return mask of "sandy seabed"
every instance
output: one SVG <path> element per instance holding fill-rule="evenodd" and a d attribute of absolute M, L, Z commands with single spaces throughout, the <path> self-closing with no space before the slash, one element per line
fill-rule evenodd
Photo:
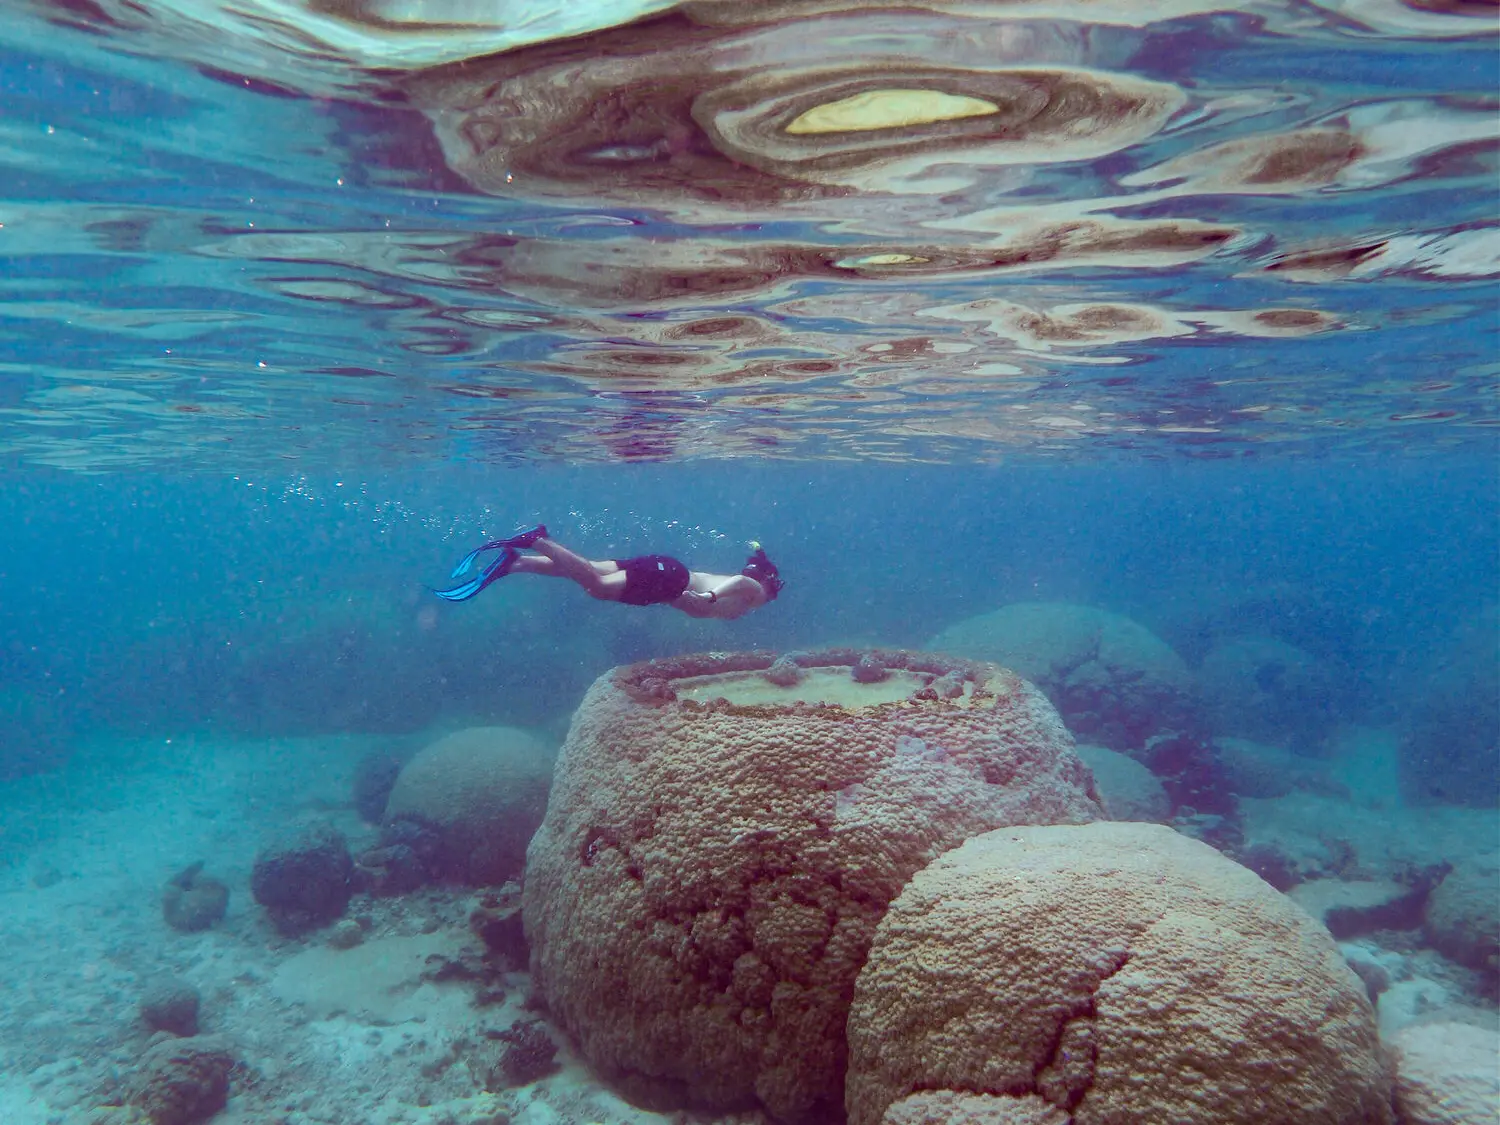
<path fill-rule="evenodd" d="M 489 1092 L 466 1061 L 466 1046 L 538 1017 L 523 1007 L 530 982 L 522 971 L 505 975 L 502 1001 L 476 1006 L 472 982 L 430 980 L 433 961 L 483 949 L 466 921 L 478 896 L 462 888 L 430 890 L 396 898 L 356 897 L 349 911 L 366 925 L 367 940 L 347 951 L 329 948 L 326 929 L 295 940 L 279 936 L 248 892 L 256 849 L 302 824 L 320 820 L 344 831 L 355 851 L 376 835 L 350 808 L 350 779 L 359 756 L 382 746 L 380 739 L 345 737 L 242 742 L 179 738 L 92 746 L 60 770 L 11 781 L 0 796 L 0 1120 L 10 1125 L 51 1125 L 118 1096 L 153 1037 L 138 1011 L 144 987 L 163 976 L 186 981 L 201 994 L 200 1033 L 224 1036 L 237 1058 L 228 1105 L 214 1125 L 479 1125 L 493 1122 L 646 1125 L 673 1119 L 635 1109 L 599 1085 L 563 1046 L 559 1072 L 523 1087 Z M 159 901 L 169 876 L 198 860 L 231 888 L 227 917 L 211 930 L 185 935 L 166 926 Z"/>

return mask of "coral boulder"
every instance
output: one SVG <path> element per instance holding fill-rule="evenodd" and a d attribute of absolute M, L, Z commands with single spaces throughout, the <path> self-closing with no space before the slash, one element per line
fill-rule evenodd
<path fill-rule="evenodd" d="M 1390 1121 L 1390 1082 L 1381 1059 L 1372 1005 L 1325 929 L 1256 876 L 1205 845 L 1157 825 L 1103 822 L 1082 826 L 1004 828 L 972 839 L 916 874 L 880 923 L 867 963 L 858 977 L 849 1018 L 847 1103 L 850 1125 L 877 1125 L 892 1106 L 917 1091 L 998 1092 L 1034 1107 L 1038 1097 L 1076 1125 L 1169 1121 L 1183 1125 L 1374 1125 Z"/>
<path fill-rule="evenodd" d="M 1237 637 L 1217 644 L 1206 654 L 1197 672 L 1199 691 L 1213 730 L 1227 735 L 1292 747 L 1301 753 L 1314 753 L 1323 745 L 1337 717 L 1342 698 L 1337 671 L 1311 654 L 1273 637 Z"/>
<path fill-rule="evenodd" d="M 1100 797 L 1109 820 L 1165 823 L 1171 818 L 1172 804 L 1160 780 L 1143 765 L 1129 756 L 1102 747 L 1079 745 L 1076 751 L 1093 772 Z"/>
<path fill-rule="evenodd" d="M 527 842 L 543 818 L 555 755 L 527 732 L 512 727 L 481 727 L 457 731 L 424 747 L 402 768 L 384 806 L 387 843 L 402 842 L 414 826 L 432 834 L 431 864 L 437 876 L 475 885 L 500 884 L 523 870 Z"/>
<path fill-rule="evenodd" d="M 1183 661 L 1168 644 L 1134 620 L 1104 610 L 1066 603 L 1017 603 L 953 624 L 925 645 L 932 651 L 997 663 L 1013 669 L 1045 691 L 1075 735 L 1117 750 L 1139 750 L 1152 734 L 1191 727 L 1196 715 L 1192 675 Z"/>
<path fill-rule="evenodd" d="M 1423 929 L 1429 944 L 1451 959 L 1492 977 L 1500 974 L 1500 853 L 1488 852 L 1463 856 L 1432 893 L 1426 903 Z"/>
<path fill-rule="evenodd" d="M 908 1096 L 889 1107 L 883 1119 L 883 1125 L 1069 1125 L 1068 1114 L 1034 1095 L 1017 1097 L 985 1094 L 961 1094 L 951 1091 L 923 1091 Z"/>
<path fill-rule="evenodd" d="M 845 1021 L 850 992 L 879 918 L 912 873 L 969 836 L 1006 824 L 1084 822 L 1102 815 L 1090 780 L 1054 710 L 1030 684 L 999 668 L 915 653 L 838 651 L 795 655 L 801 677 L 787 677 L 772 653 L 714 654 L 634 665 L 601 676 L 580 705 L 560 756 L 547 814 L 528 851 L 523 910 L 535 983 L 555 1018 L 599 1070 L 642 1100 L 728 1109 L 760 1105 L 781 1120 L 812 1120 L 836 1114 L 843 1095 Z M 888 672 L 878 683 L 852 674 L 866 656 Z"/>
<path fill-rule="evenodd" d="M 1409 1026 L 1396 1033 L 1391 1044 L 1397 1058 L 1396 1103 L 1403 1125 L 1500 1125 L 1500 1037 L 1493 1028 L 1446 1021 Z"/>
<path fill-rule="evenodd" d="M 294 836 L 276 841 L 257 852 L 251 883 L 253 897 L 265 908 L 276 928 L 288 936 L 297 936 L 335 921 L 344 913 L 352 894 L 351 877 L 353 866 L 344 836 L 328 824 L 314 824 Z"/>

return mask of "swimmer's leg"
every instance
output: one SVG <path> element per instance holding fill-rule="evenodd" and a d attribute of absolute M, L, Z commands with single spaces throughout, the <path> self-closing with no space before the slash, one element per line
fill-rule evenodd
<path fill-rule="evenodd" d="M 547 537 L 548 533 L 546 526 L 541 523 L 528 530 L 521 532 L 501 541 L 505 546 L 521 549 L 532 549 L 537 541 Z"/>
<path fill-rule="evenodd" d="M 588 560 L 549 538 L 541 537 L 534 540 L 532 547 L 538 554 L 519 557 L 513 568 L 515 571 L 569 579 L 579 585 L 593 597 L 603 600 L 617 601 L 625 585 L 625 573 L 611 560 Z"/>
<path fill-rule="evenodd" d="M 451 573 L 449 577 L 457 578 L 468 572 L 482 553 L 492 550 L 500 550 L 505 548 L 530 549 L 538 539 L 547 536 L 546 526 L 540 524 L 528 530 L 507 538 L 487 541 L 467 554 L 457 565 Z"/>

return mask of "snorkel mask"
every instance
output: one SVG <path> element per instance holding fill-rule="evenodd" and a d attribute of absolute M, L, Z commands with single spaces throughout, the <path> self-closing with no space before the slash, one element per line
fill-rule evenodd
<path fill-rule="evenodd" d="M 748 558 L 740 573 L 757 581 L 765 591 L 768 600 L 774 600 L 779 594 L 784 584 L 779 576 L 779 571 L 758 542 L 752 540 L 749 545 L 753 553 Z"/>

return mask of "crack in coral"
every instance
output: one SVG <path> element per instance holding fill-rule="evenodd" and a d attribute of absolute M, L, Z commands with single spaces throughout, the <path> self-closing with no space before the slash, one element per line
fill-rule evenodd
<path fill-rule="evenodd" d="M 1098 1047 L 1094 1035 L 1095 1022 L 1098 1013 L 1096 997 L 1101 986 L 1130 963 L 1131 955 L 1127 948 L 1107 952 L 1103 971 L 1094 981 L 1087 995 L 1061 1020 L 1041 1062 L 1034 1070 L 1026 1093 L 1035 1093 L 1050 1103 L 1072 1113 L 1093 1086 Z"/>

